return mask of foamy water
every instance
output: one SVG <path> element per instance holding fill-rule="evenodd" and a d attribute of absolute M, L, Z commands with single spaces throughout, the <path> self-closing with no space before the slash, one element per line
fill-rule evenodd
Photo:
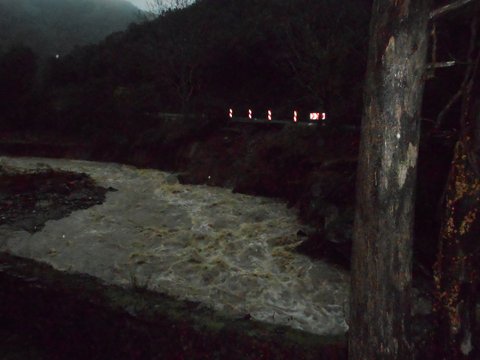
<path fill-rule="evenodd" d="M 248 314 L 259 320 L 286 325 L 317 334 L 337 334 L 346 332 L 344 309 L 348 294 L 348 274 L 321 261 L 315 261 L 292 251 L 299 241 L 296 234 L 301 227 L 294 210 L 287 208 L 285 204 L 276 200 L 233 193 L 229 190 L 215 187 L 182 185 L 171 182 L 172 174 L 154 170 L 145 170 L 117 164 L 53 159 L 0 157 L 0 164 L 23 170 L 45 167 L 88 173 L 100 186 L 117 188 L 118 192 L 108 192 L 105 203 L 85 210 L 76 211 L 66 218 L 48 222 L 42 231 L 33 234 L 23 231 L 13 231 L 7 226 L 0 226 L 0 250 L 45 262 L 60 270 L 90 274 L 108 283 L 126 286 L 141 286 L 179 298 L 200 302 L 209 307 L 226 312 L 236 317 Z"/>

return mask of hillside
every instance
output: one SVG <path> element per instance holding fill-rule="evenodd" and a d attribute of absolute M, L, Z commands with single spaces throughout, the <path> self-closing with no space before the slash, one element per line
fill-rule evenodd
<path fill-rule="evenodd" d="M 350 0 L 340 3 L 334 1 L 320 2 L 312 0 L 288 0 L 281 2 L 270 0 L 232 0 L 221 2 L 202 0 L 187 8 L 168 11 L 152 21 L 133 26 L 123 33 L 114 35 L 95 46 L 80 48 L 52 64 L 49 81 L 56 91 L 57 108 L 69 114 L 70 124 L 77 122 L 82 126 L 87 125 L 84 118 L 95 119 L 95 126 L 106 118 L 124 118 L 130 114 L 135 118 L 141 113 L 172 112 L 187 112 L 223 114 L 227 108 L 234 108 L 237 116 L 251 108 L 261 117 L 269 107 L 277 119 L 290 118 L 294 106 L 305 118 L 308 111 L 321 110 L 342 121 L 350 123 L 357 121 L 365 63 L 366 41 L 368 30 L 368 0 Z M 110 113 L 104 113 L 105 104 L 109 104 Z M 88 110 L 84 106 L 85 102 L 90 104 Z M 78 120 L 73 119 L 72 114 L 78 115 Z"/>
<path fill-rule="evenodd" d="M 125 29 L 130 23 L 139 19 L 139 10 L 127 1 L 120 0 L 0 0 L 0 50 L 6 51 L 13 44 L 23 44 L 32 48 L 40 57 L 44 57 L 68 53 L 75 45 L 79 46 L 97 42 L 101 40 L 111 33 Z"/>

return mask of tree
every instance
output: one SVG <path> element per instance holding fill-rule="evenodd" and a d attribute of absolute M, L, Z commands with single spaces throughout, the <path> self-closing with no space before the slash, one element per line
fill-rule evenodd
<path fill-rule="evenodd" d="M 413 355 L 409 337 L 413 205 L 419 132 L 420 110 L 425 74 L 428 22 L 474 1 L 457 0 L 430 11 L 430 1 L 375 0 L 372 11 L 370 45 L 364 96 L 364 112 L 357 180 L 357 201 L 352 259 L 352 283 L 349 347 L 350 359 L 411 359 Z M 477 273 L 473 265 L 479 261 L 480 249 L 474 241 L 480 230 L 480 222 L 477 218 L 480 192 L 479 169 L 479 87 L 474 81 L 480 60 L 478 46 L 476 52 L 470 51 L 470 63 L 462 86 L 462 135 L 457 145 L 447 188 L 445 221 L 442 227 L 440 249 L 435 271 L 437 313 L 441 327 L 439 352 L 436 358 L 455 359 L 471 355 L 471 339 L 476 300 Z M 477 24 L 474 20 L 472 27 L 472 34 L 477 32 Z M 471 49 L 477 43 L 471 40 Z"/>
<path fill-rule="evenodd" d="M 420 114 L 428 40 L 429 0 L 406 1 L 402 0 L 375 0 L 372 9 L 370 41 L 364 96 L 364 108 L 358 169 L 356 207 L 352 256 L 352 267 L 349 348 L 350 359 L 412 359 L 413 355 L 409 337 L 413 221 Z"/>
<path fill-rule="evenodd" d="M 161 21 L 156 31 L 156 41 L 159 48 L 157 53 L 159 62 L 158 75 L 162 86 L 168 86 L 174 102 L 182 114 L 186 114 L 193 109 L 195 97 L 202 86 L 202 69 L 208 61 L 211 52 L 208 47 L 209 41 L 204 40 L 213 38 L 209 28 L 209 19 L 195 8 L 191 7 L 187 9 L 178 9 L 170 10 L 162 15 Z"/>
<path fill-rule="evenodd" d="M 476 313 L 478 278 L 478 265 L 480 261 L 480 246 L 478 239 L 480 232 L 480 85 L 479 69 L 480 61 L 480 44 L 478 40 L 478 31 L 480 19 L 480 2 L 477 3 L 471 19 L 470 44 L 467 55 L 464 77 L 459 89 L 447 104 L 445 110 L 449 109 L 454 102 L 461 99 L 459 129 L 459 137 L 456 143 L 445 193 L 443 218 L 440 231 L 439 246 L 434 271 L 435 290 L 434 295 L 434 313 L 436 317 L 437 332 L 435 346 L 435 359 L 468 359 L 478 355 L 478 349 L 474 352 L 475 343 L 473 337 L 476 331 Z M 439 127 L 446 111 L 442 111 L 438 117 L 436 126 Z"/>
<path fill-rule="evenodd" d="M 366 59 L 366 37 L 368 30 L 368 5 L 371 1 L 354 0 L 341 2 L 333 0 L 319 1 L 305 0 L 301 1 L 297 0 L 290 3 L 288 16 L 279 16 L 280 35 L 285 49 L 281 64 L 305 97 L 305 101 L 315 108 L 322 109 L 337 119 L 343 117 L 351 118 L 352 110 L 360 108 L 361 98 L 361 90 Z"/>
<path fill-rule="evenodd" d="M 18 126 L 24 125 L 29 119 L 32 102 L 32 93 L 35 83 L 35 79 L 37 71 L 37 58 L 31 49 L 22 45 L 14 45 L 4 55 L 0 57 L 0 94 L 2 94 L 0 98 L 0 110 L 4 121 L 6 120 L 7 124 L 0 124 L 9 126 L 13 125 Z"/>

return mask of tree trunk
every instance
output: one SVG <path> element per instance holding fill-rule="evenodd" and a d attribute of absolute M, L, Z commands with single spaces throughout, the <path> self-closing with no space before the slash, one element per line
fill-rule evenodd
<path fill-rule="evenodd" d="M 428 35 L 427 31 L 430 0 L 373 0 L 369 54 L 364 95 L 364 111 L 358 169 L 356 209 L 352 258 L 352 267 L 349 345 L 349 356 L 350 360 L 393 359 L 413 359 L 409 328 L 411 305 L 411 269 L 414 202 L 421 102 L 423 91 Z"/>
<path fill-rule="evenodd" d="M 435 359 L 478 359 L 480 354 L 473 341 L 476 325 L 476 312 L 478 280 L 478 265 L 480 261 L 480 95 L 480 47 L 476 45 L 470 53 L 471 71 L 466 74 L 466 86 L 463 92 L 460 138 L 456 145 L 447 184 L 445 200 L 445 210 L 440 231 L 439 249 L 434 269 L 435 290 L 434 297 L 434 312 L 437 322 L 436 350 Z M 472 45 L 479 44 L 475 38 L 480 15 L 480 6 L 477 5 L 472 25 L 474 32 Z"/>
<path fill-rule="evenodd" d="M 437 354 L 434 359 L 466 359 L 472 355 L 473 345 L 472 338 L 475 328 L 475 322 L 478 276 L 478 266 L 480 245 L 478 239 L 480 232 L 480 179 L 474 172 L 470 166 L 464 144 L 460 140 L 456 146 L 448 181 L 446 199 L 446 207 L 440 235 L 440 245 L 434 270 L 435 290 L 434 312 L 437 318 L 438 331 L 436 345 Z"/>

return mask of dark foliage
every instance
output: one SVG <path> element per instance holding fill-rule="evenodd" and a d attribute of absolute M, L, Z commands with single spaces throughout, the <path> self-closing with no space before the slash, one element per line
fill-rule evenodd
<path fill-rule="evenodd" d="M 24 127 L 26 118 L 34 116 L 33 112 L 34 102 L 33 95 L 35 78 L 37 69 L 37 60 L 35 55 L 30 48 L 23 46 L 16 46 L 11 48 L 4 54 L 0 58 L 0 106 L 1 112 L 0 127 Z"/>
<path fill-rule="evenodd" d="M 140 24 L 132 24 L 125 32 L 111 35 L 100 44 L 76 48 L 67 56 L 50 59 L 44 78 L 44 93 L 49 95 L 50 115 L 41 120 L 47 128 L 78 134 L 115 133 L 120 141 L 129 141 L 145 129 L 138 129 L 138 121 L 159 112 L 194 113 L 222 116 L 227 108 L 232 107 L 239 113 L 251 108 L 260 116 L 272 108 L 276 118 L 290 118 L 293 109 L 301 111 L 326 110 L 340 122 L 353 123 L 359 120 L 361 97 L 361 85 L 363 79 L 370 0 L 350 1 L 346 4 L 335 1 L 302 0 L 301 4 L 292 0 L 227 0 L 220 3 L 209 0 L 201 0 L 186 8 L 167 11 L 154 20 Z"/>

